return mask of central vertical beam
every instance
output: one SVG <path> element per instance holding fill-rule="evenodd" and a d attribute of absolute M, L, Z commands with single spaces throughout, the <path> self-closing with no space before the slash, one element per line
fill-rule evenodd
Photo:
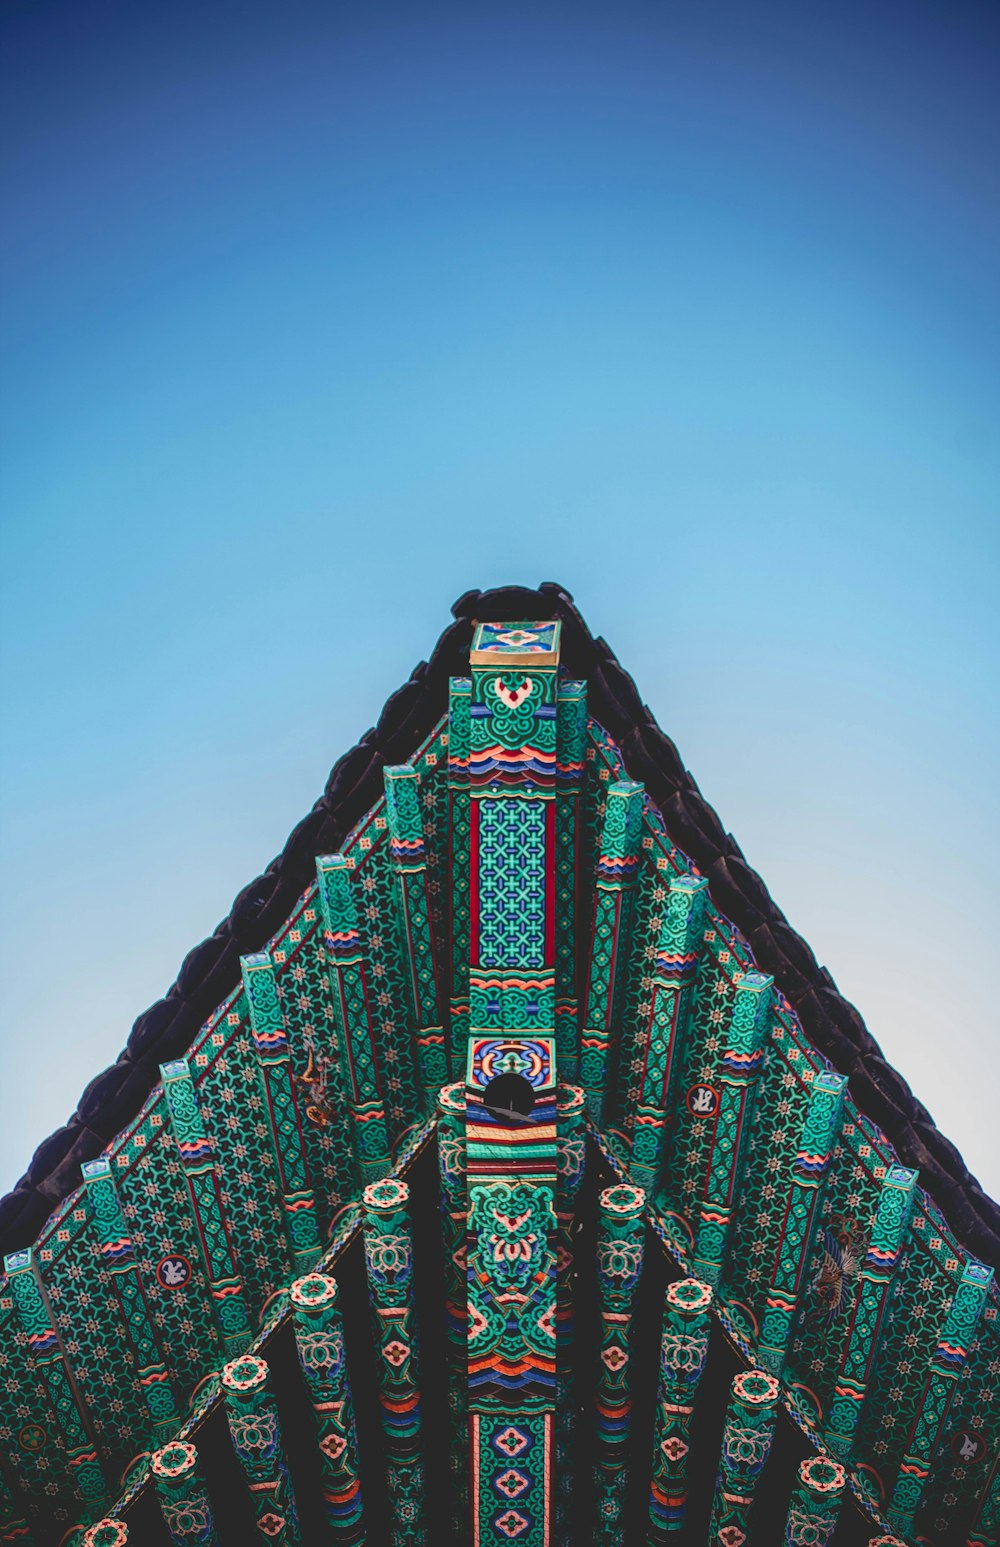
<path fill-rule="evenodd" d="M 556 794 L 560 623 L 478 624 L 472 643 L 468 749 L 469 873 L 468 899 L 469 1029 L 466 1081 L 468 1386 L 472 1542 L 516 1540 L 526 1547 L 549 1547 L 553 1528 L 553 1467 L 556 1394 L 556 1216 L 557 1138 L 555 1099 L 557 817 Z"/>
<path fill-rule="evenodd" d="M 473 1544 L 514 1539 L 528 1547 L 549 1547 L 553 1525 L 554 1420 L 556 1403 L 556 1224 L 557 1140 L 553 1037 L 470 1037 L 466 1119 L 468 1207 L 467 1282 L 468 1334 L 468 1393 Z M 531 1088 L 534 1102 L 525 1122 L 499 1115 L 482 1099 L 495 1080 L 517 1076 Z"/>
<path fill-rule="evenodd" d="M 558 684 L 556 792 L 556 1032 L 557 1054 L 561 1081 L 575 1082 L 578 1072 L 578 937 L 577 926 L 580 832 L 580 796 L 584 780 L 587 722 L 586 683 L 566 680 Z"/>

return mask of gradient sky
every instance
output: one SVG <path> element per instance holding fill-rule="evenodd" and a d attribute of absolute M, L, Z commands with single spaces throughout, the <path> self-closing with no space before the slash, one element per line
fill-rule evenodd
<path fill-rule="evenodd" d="M 447 624 L 451 600 L 472 585 L 559 579 L 611 643 L 772 893 L 989 1190 L 1000 1194 L 997 1124 L 998 626 L 1000 406 L 1000 14 L 994 4 L 437 4 L 7 4 L 1 20 L 0 333 L 0 811 L 0 1190 L 16 1182 L 37 1143 L 69 1116 L 85 1083 L 120 1051 L 134 1017 L 169 986 L 186 951 L 210 931 L 320 793 L 327 772 Z"/>

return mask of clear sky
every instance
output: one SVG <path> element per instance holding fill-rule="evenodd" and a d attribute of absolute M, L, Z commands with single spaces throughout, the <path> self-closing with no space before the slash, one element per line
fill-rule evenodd
<path fill-rule="evenodd" d="M 614 647 L 753 865 L 986 1186 L 1000 1193 L 997 993 L 1000 182 L 1000 13 L 993 3 L 517 4 L 61 4 L 7 0 L 1 22 L 0 774 L 2 778 L 0 1189 L 9 1186 L 200 940 L 308 810 L 336 756 L 359 736 L 449 619 L 449 603 L 469 586 L 557 578 Z"/>

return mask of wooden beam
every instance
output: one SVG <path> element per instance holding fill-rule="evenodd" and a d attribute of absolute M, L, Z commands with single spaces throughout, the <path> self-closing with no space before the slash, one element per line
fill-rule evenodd
<path fill-rule="evenodd" d="M 154 1453 L 151 1459 L 152 1475 L 162 1518 L 173 1547 L 219 1547 L 210 1499 L 200 1474 L 196 1447 L 191 1443 L 174 1441 Z"/>
<path fill-rule="evenodd" d="M 316 1201 L 309 1173 L 288 1040 L 273 962 L 267 952 L 241 956 L 241 972 L 249 1014 L 252 1042 L 259 1068 L 264 1106 L 276 1165 L 285 1235 L 293 1272 L 302 1273 L 314 1264 L 322 1250 Z"/>
<path fill-rule="evenodd" d="M 616 1184 L 601 1191 L 599 1198 L 600 1213 L 597 1246 L 597 1271 L 601 1321 L 601 1339 L 594 1391 L 597 1419 L 594 1541 L 604 1547 L 619 1544 L 624 1528 L 632 1402 L 630 1368 L 632 1355 L 631 1318 L 642 1269 L 645 1232 L 643 1189 L 627 1184 Z"/>
<path fill-rule="evenodd" d="M 631 939 L 634 885 L 637 872 L 645 787 L 635 781 L 625 780 L 609 785 L 597 862 L 586 1005 L 581 1039 L 580 1078 L 594 1122 L 600 1125 L 605 1112 L 609 1056 Z"/>
<path fill-rule="evenodd" d="M 665 1295 L 648 1514 L 647 1547 L 666 1547 L 674 1533 L 684 1528 L 688 1495 L 687 1482 L 690 1425 L 695 1397 L 707 1358 L 713 1290 L 709 1285 L 690 1277 L 669 1285 Z"/>
<path fill-rule="evenodd" d="M 467 1406 L 468 1327 L 466 1265 L 468 1222 L 466 1169 L 465 1118 L 466 1105 L 464 1084 L 445 1085 L 438 1097 L 437 1151 L 441 1194 L 441 1217 L 443 1233 L 448 1369 L 449 1465 L 452 1488 L 452 1527 L 456 1540 L 467 1527 L 469 1500 L 469 1428 Z"/>
<path fill-rule="evenodd" d="M 557 724 L 555 881 L 556 937 L 556 1044 L 561 1081 L 574 1082 L 578 1077 L 579 996 L 577 915 L 579 903 L 580 864 L 580 796 L 584 781 L 587 725 L 586 682 L 565 680 L 558 683 Z"/>
<path fill-rule="evenodd" d="M 916 1194 L 917 1172 L 893 1166 L 884 1177 L 872 1232 L 859 1279 L 854 1308 L 825 1429 L 825 1444 L 838 1460 L 849 1463 L 875 1360 L 891 1285 L 905 1247 Z"/>
<path fill-rule="evenodd" d="M 136 1374 L 149 1415 L 151 1434 L 162 1440 L 175 1433 L 181 1422 L 162 1349 L 154 1329 L 131 1236 L 122 1213 L 109 1159 L 103 1158 L 82 1164 L 86 1202 L 99 1240 L 102 1259 L 114 1285 L 127 1333 L 136 1361 Z"/>
<path fill-rule="evenodd" d="M 379 1370 L 379 1391 L 391 1519 L 390 1547 L 422 1547 L 427 1539 L 424 1512 L 425 1485 L 421 1446 L 421 1412 L 417 1358 L 417 1327 L 413 1285 L 413 1242 L 408 1210 L 409 1189 L 406 1183 L 390 1178 L 366 1186 L 363 1195 L 364 1218 L 363 1231 L 369 1296 Z"/>
<path fill-rule="evenodd" d="M 744 972 L 737 980 L 725 1050 L 719 1070 L 714 1113 L 708 1119 L 714 1123 L 706 1178 L 695 1231 L 695 1242 L 690 1261 L 691 1273 L 715 1286 L 722 1275 L 731 1225 L 739 1202 L 739 1186 L 758 1082 L 771 1026 L 773 977 L 754 971 Z"/>
<path fill-rule="evenodd" d="M 370 977 L 351 880 L 350 862 L 339 854 L 316 858 L 319 897 L 325 926 L 324 940 L 335 1013 L 339 1026 L 347 1083 L 346 1095 L 352 1112 L 355 1149 L 361 1181 L 365 1183 L 383 1178 L 391 1167 L 391 1150 L 370 1001 Z"/>
<path fill-rule="evenodd" d="M 58 1436 L 48 1436 L 49 1447 L 60 1452 L 82 1506 L 84 1525 L 100 1517 L 109 1498 L 97 1448 L 83 1404 L 71 1376 L 69 1365 L 50 1310 L 32 1247 L 6 1255 L 4 1264 L 16 1316 L 27 1342 L 28 1352 L 58 1426 Z"/>
<path fill-rule="evenodd" d="M 994 1274 L 992 1268 L 967 1258 L 928 1369 L 915 1418 L 911 1427 L 886 1516 L 892 1528 L 906 1535 L 911 1531 L 943 1429 L 947 1421 L 958 1381 L 973 1346 Z"/>
<path fill-rule="evenodd" d="M 711 1547 L 735 1547 L 745 1541 L 756 1488 L 770 1451 L 780 1386 L 775 1377 L 761 1370 L 750 1370 L 735 1376 L 726 1415 L 708 1541 Z"/>
<path fill-rule="evenodd" d="M 469 765 L 471 750 L 471 677 L 450 678 L 448 722 L 448 769 L 450 885 L 447 889 L 450 946 L 449 1051 L 449 1068 L 453 1080 L 464 1079 L 469 1023 L 470 915 L 470 822 Z"/>
<path fill-rule="evenodd" d="M 584 1177 L 586 1160 L 585 1095 L 580 1086 L 560 1085 L 557 1096 L 557 1110 L 556 1265 L 557 1390 L 555 1427 L 556 1535 L 559 1540 L 568 1532 L 575 1465 L 574 1444 L 577 1422 L 575 1327 L 577 1276 L 575 1257 L 575 1229 L 576 1205 Z"/>
<path fill-rule="evenodd" d="M 358 1547 L 366 1538 L 354 1410 L 347 1369 L 343 1323 L 338 1304 L 338 1288 L 334 1278 L 315 1272 L 294 1280 L 290 1290 L 294 1332 L 300 1367 L 310 1394 L 317 1429 L 322 1491 L 330 1539 L 340 1547 Z"/>
<path fill-rule="evenodd" d="M 757 1359 L 762 1367 L 781 1377 L 792 1334 L 800 1296 L 806 1286 L 806 1271 L 817 1219 L 832 1155 L 840 1134 L 847 1083 L 846 1076 L 824 1071 L 813 1079 L 809 1101 L 789 1179 L 781 1233 L 772 1265 L 757 1349 Z"/>
<path fill-rule="evenodd" d="M 820 1455 L 808 1458 L 800 1463 L 787 1517 L 783 1539 L 784 1547 L 829 1547 L 839 1518 L 847 1477 L 844 1467 Z"/>
<path fill-rule="evenodd" d="M 708 887 L 706 878 L 686 874 L 669 880 L 661 928 L 657 944 L 639 1100 L 635 1115 L 630 1172 L 633 1181 L 653 1197 L 660 1178 L 674 1075 L 682 1055 L 687 1016 L 689 1012 L 703 934 Z"/>
<path fill-rule="evenodd" d="M 253 1332 L 240 1274 L 234 1257 L 213 1147 L 205 1129 L 187 1059 L 179 1059 L 159 1066 L 170 1124 L 191 1201 L 208 1281 L 213 1313 L 223 1349 L 230 1357 L 244 1352 L 252 1342 Z"/>
<path fill-rule="evenodd" d="M 231 1442 L 251 1494 L 256 1528 L 261 1541 L 273 1547 L 298 1547 L 300 1537 L 295 1499 L 282 1441 L 278 1408 L 269 1386 L 269 1370 L 265 1360 L 252 1354 L 245 1354 L 222 1367 L 222 1388 Z"/>
<path fill-rule="evenodd" d="M 438 1093 L 450 1076 L 438 989 L 435 953 L 428 896 L 426 854 L 418 775 L 411 766 L 386 767 L 384 782 L 391 859 L 396 880 L 409 974 L 410 993 L 414 1016 L 414 1038 L 426 1112 L 434 1113 Z"/>
<path fill-rule="evenodd" d="M 557 1142 L 554 1038 L 513 1034 L 505 1038 L 470 1035 L 466 1093 L 468 1403 L 471 1473 L 471 1541 L 516 1540 L 528 1547 L 543 1547 L 551 1540 L 554 1509 L 553 1477 L 557 1331 L 556 1228 Z M 520 1079 L 530 1088 L 534 1102 L 528 1115 L 488 1106 L 484 1095 L 500 1079 Z"/>

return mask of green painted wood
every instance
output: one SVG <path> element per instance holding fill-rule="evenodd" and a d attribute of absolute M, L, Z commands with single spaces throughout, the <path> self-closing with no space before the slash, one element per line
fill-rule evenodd
<path fill-rule="evenodd" d="M 580 1078 L 594 1122 L 601 1123 L 605 1105 L 608 1064 L 631 939 L 633 893 L 638 865 L 644 794 L 642 784 L 623 779 L 608 787 L 597 862 L 585 1016 L 580 1041 Z"/>
<path fill-rule="evenodd" d="M 151 1465 L 152 1475 L 162 1518 L 173 1547 L 219 1547 L 211 1502 L 200 1473 L 196 1447 L 189 1442 L 174 1441 L 153 1454 Z"/>
<path fill-rule="evenodd" d="M 408 1213 L 409 1189 L 405 1182 L 389 1178 L 369 1185 L 363 1193 L 364 1221 L 364 1246 L 369 1296 L 379 1372 L 379 1393 L 385 1453 L 386 1477 L 391 1511 L 390 1547 L 424 1547 L 427 1537 L 424 1507 L 425 1479 L 421 1445 L 418 1332 L 414 1300 L 412 1232 Z"/>
<path fill-rule="evenodd" d="M 930 1473 L 931 1463 L 946 1423 L 958 1382 L 974 1343 L 993 1277 L 993 1270 L 976 1261 L 966 1260 L 932 1358 L 917 1413 L 912 1426 L 886 1515 L 891 1527 L 905 1535 L 910 1532 Z"/>
<path fill-rule="evenodd" d="M 449 1466 L 452 1493 L 451 1520 L 453 1534 L 458 1538 L 467 1525 L 469 1504 L 469 1424 L 467 1402 L 468 1317 L 466 1287 L 466 1250 L 468 1226 L 465 1129 L 465 1084 L 450 1084 L 440 1091 L 438 1101 L 437 1155 L 441 1193 L 441 1216 L 444 1256 L 448 1370 Z"/>
<path fill-rule="evenodd" d="M 352 885 L 350 862 L 342 855 L 318 857 L 316 864 L 319 897 L 325 926 L 324 941 L 328 960 L 329 980 L 348 1079 L 347 1092 L 353 1116 L 353 1130 L 359 1174 L 365 1183 L 385 1176 L 392 1163 L 384 1097 L 380 1086 L 375 1033 L 370 1006 L 370 978 Z"/>
<path fill-rule="evenodd" d="M 133 1243 L 122 1213 L 109 1159 L 102 1158 L 84 1164 L 82 1168 L 87 1204 L 96 1229 L 104 1264 L 113 1282 L 136 1362 L 136 1377 L 141 1388 L 150 1419 L 150 1435 L 161 1441 L 174 1433 L 181 1420 L 160 1343 L 154 1329 Z"/>
<path fill-rule="evenodd" d="M 581 826 L 581 797 L 585 768 L 587 719 L 585 682 L 567 679 L 557 685 L 557 724 L 555 880 L 556 932 L 556 1042 L 560 1079 L 572 1083 L 578 1078 L 579 996 L 578 924 Z"/>
<path fill-rule="evenodd" d="M 806 1458 L 799 1466 L 786 1520 L 783 1541 L 785 1547 L 829 1547 L 838 1522 L 846 1483 L 846 1473 L 844 1467 L 823 1456 Z"/>
<path fill-rule="evenodd" d="M 439 995 L 427 884 L 426 851 L 418 775 L 411 766 L 385 768 L 384 783 L 392 863 L 397 882 L 401 918 L 406 947 L 410 994 L 413 1006 L 417 1059 L 427 1112 L 434 1112 L 439 1090 L 448 1081 L 449 1068 Z"/>
<path fill-rule="evenodd" d="M 205 1129 L 187 1060 L 179 1059 L 159 1066 L 173 1136 L 194 1212 L 210 1290 L 212 1308 L 223 1349 L 231 1356 L 244 1352 L 253 1336 L 241 1278 L 234 1256 L 222 1195 L 221 1182 L 213 1155 L 213 1147 Z"/>
<path fill-rule="evenodd" d="M 298 1547 L 301 1541 L 295 1499 L 282 1441 L 278 1408 L 270 1389 L 268 1363 L 257 1355 L 245 1354 L 225 1365 L 222 1372 L 222 1387 L 228 1425 L 233 1449 L 247 1482 L 253 1506 L 256 1531 L 261 1542 L 277 1547 Z"/>
<path fill-rule="evenodd" d="M 717 1104 L 707 1172 L 696 1227 L 695 1243 L 690 1262 L 691 1273 L 713 1285 L 720 1282 L 732 1223 L 739 1201 L 739 1187 L 753 1114 L 754 1100 L 770 1029 L 774 978 L 756 971 L 743 973 L 737 981 L 727 1038 L 717 1076 Z"/>
<path fill-rule="evenodd" d="M 782 1230 L 772 1266 L 757 1348 L 757 1358 L 762 1367 L 781 1376 L 802 1294 L 808 1282 L 807 1269 L 831 1158 L 840 1133 L 847 1083 L 845 1076 L 823 1071 L 812 1082 L 809 1104 L 789 1173 Z"/>
<path fill-rule="evenodd" d="M 109 1496 L 91 1428 L 71 1376 L 69 1364 L 47 1303 L 33 1252 L 31 1248 L 6 1255 L 4 1263 L 18 1321 L 26 1337 L 33 1367 L 41 1382 L 58 1430 L 57 1442 L 45 1424 L 41 1426 L 47 1448 L 59 1445 L 55 1453 L 64 1460 L 83 1508 L 82 1516 L 85 1523 L 91 1523 L 101 1515 Z"/>
<path fill-rule="evenodd" d="M 647 1547 L 665 1547 L 685 1525 L 688 1497 L 687 1485 L 690 1429 L 696 1395 L 707 1359 L 713 1291 L 711 1286 L 691 1277 L 670 1284 L 665 1295 L 648 1512 Z"/>
<path fill-rule="evenodd" d="M 872 1380 L 889 1292 L 904 1249 L 915 1202 L 917 1172 L 894 1166 L 883 1180 L 878 1208 L 859 1282 L 855 1311 L 840 1364 L 838 1378 L 826 1425 L 825 1442 L 832 1453 L 839 1461 L 849 1461 L 868 1389 Z"/>
<path fill-rule="evenodd" d="M 564 1540 L 569 1527 L 575 1466 L 574 1448 L 580 1398 L 576 1322 L 577 1272 L 575 1226 L 577 1202 L 584 1179 L 586 1163 L 585 1093 L 580 1087 L 560 1084 L 557 1095 L 556 1281 L 557 1379 L 555 1442 L 556 1539 Z"/>
<path fill-rule="evenodd" d="M 630 1369 L 635 1352 L 632 1345 L 631 1318 L 642 1269 L 645 1231 L 643 1189 L 618 1183 L 600 1192 L 597 1262 L 601 1325 L 601 1341 L 594 1388 L 597 1422 L 594 1541 L 604 1547 L 618 1547 L 624 1526 L 624 1506 L 629 1474 L 628 1468 L 632 1396 Z"/>
<path fill-rule="evenodd" d="M 469 906 L 470 876 L 470 815 L 469 766 L 471 751 L 471 677 L 449 679 L 448 744 L 449 875 L 450 1001 L 449 1067 L 452 1080 L 463 1080 L 469 1027 L 470 915 Z"/>
<path fill-rule="evenodd" d="M 267 952 L 241 956 L 242 979 L 249 1012 L 252 1040 L 259 1067 L 264 1108 L 276 1165 L 286 1240 L 293 1271 L 303 1273 L 316 1261 L 322 1249 L 316 1201 L 307 1163 L 301 1117 L 292 1069 L 290 1049 L 273 962 Z"/>
<path fill-rule="evenodd" d="M 366 1535 L 353 1400 L 348 1377 L 343 1322 L 338 1303 L 338 1288 L 334 1278 L 315 1272 L 295 1280 L 289 1290 L 298 1359 L 310 1396 L 317 1427 L 323 1497 L 330 1540 L 339 1547 L 355 1547 L 366 1540 Z"/>
<path fill-rule="evenodd" d="M 632 1181 L 652 1195 L 658 1187 L 677 1068 L 683 1055 L 685 1031 L 705 924 L 708 884 L 706 878 L 683 874 L 669 881 L 652 977 L 652 990 L 633 1135 L 630 1169 Z"/>
<path fill-rule="evenodd" d="M 708 1539 L 709 1547 L 737 1547 L 747 1539 L 755 1493 L 770 1451 L 780 1388 L 778 1380 L 764 1371 L 750 1370 L 735 1377 L 726 1414 Z"/>

